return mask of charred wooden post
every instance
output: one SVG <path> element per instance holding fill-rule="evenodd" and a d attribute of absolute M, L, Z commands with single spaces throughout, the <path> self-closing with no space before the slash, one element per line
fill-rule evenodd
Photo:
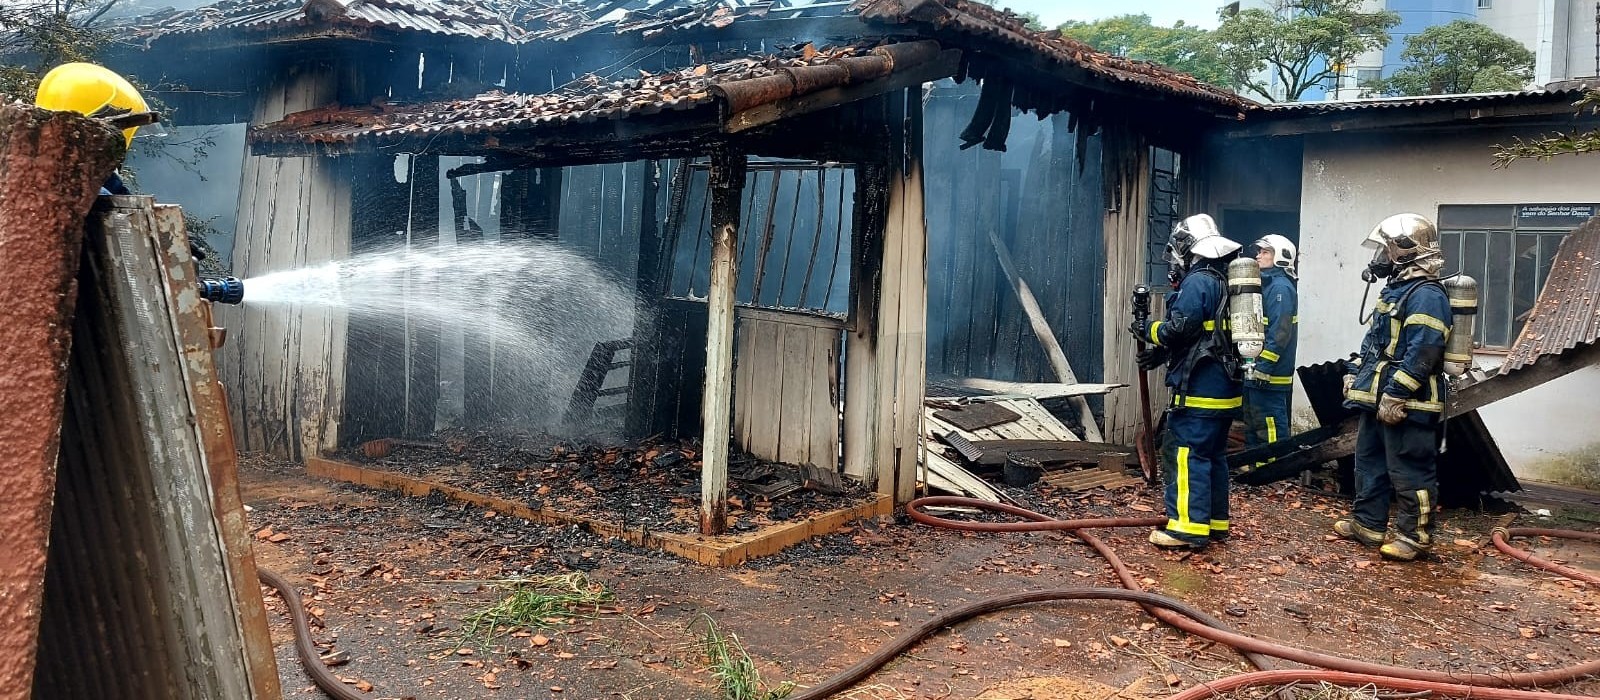
<path fill-rule="evenodd" d="M 927 296 L 926 225 L 924 207 L 922 160 L 922 111 L 919 87 L 891 93 L 878 101 L 887 130 L 880 162 L 862 164 L 858 171 L 855 257 L 852 270 L 854 328 L 846 337 L 845 471 L 895 498 L 900 504 L 915 497 L 925 386 Z"/>
<path fill-rule="evenodd" d="M 734 350 L 735 292 L 737 281 L 737 252 L 747 160 L 744 154 L 718 148 L 712 157 L 711 180 L 712 194 L 711 217 L 711 270 L 707 302 L 709 317 L 702 417 L 703 429 L 701 532 L 708 535 L 724 534 L 727 527 L 727 476 L 731 431 Z"/>
<path fill-rule="evenodd" d="M 235 340 L 222 348 L 223 381 L 232 388 L 234 424 L 241 449 L 266 452 L 293 460 L 334 447 L 344 424 L 347 314 L 332 308 L 301 308 L 288 313 L 283 306 L 243 306 L 218 309 L 218 324 L 233 330 Z M 240 278 L 309 266 L 350 257 L 352 219 L 365 226 L 367 218 L 352 215 L 352 160 L 315 156 L 276 159 L 250 152 L 245 156 L 240 188 L 232 272 Z M 253 124 L 275 121 L 287 114 L 332 103 L 360 80 L 323 60 L 308 60 L 275 74 L 256 102 Z M 392 167 L 381 170 L 392 181 Z"/>
<path fill-rule="evenodd" d="M 625 431 L 630 436 L 641 437 L 651 433 L 661 363 L 659 354 L 661 325 L 658 320 L 659 300 L 664 293 L 662 280 L 666 277 L 663 261 L 664 256 L 659 195 L 664 162 L 651 161 L 646 164 L 645 182 L 642 193 L 636 293 L 636 328 L 629 377 L 631 394 Z"/>
<path fill-rule="evenodd" d="M 408 312 L 406 325 L 407 367 L 405 435 L 413 437 L 426 437 L 432 435 L 436 426 L 439 394 L 439 358 L 442 330 L 439 317 L 433 314 L 413 314 Z M 409 178 L 410 192 L 407 225 L 408 246 L 425 254 L 432 254 L 439 244 L 440 194 L 439 157 L 435 155 L 411 157 Z M 408 306 L 430 305 L 438 292 L 436 279 L 411 279 Z"/>
<path fill-rule="evenodd" d="M 17 104 L 0 105 L 0 259 L 8 273 L 0 278 L 0 347 L 6 348 L 0 379 L 7 388 L 0 395 L 0 486 L 6 495 L 7 507 L 0 510 L 0 539 L 8 553 L 0 567 L 0 684 L 7 697 L 26 697 L 33 682 L 58 457 L 78 268 L 85 218 L 102 183 L 123 157 L 123 143 L 117 131 L 69 113 L 49 112 Z"/>
<path fill-rule="evenodd" d="M 407 407 L 406 338 L 405 327 L 382 314 L 358 310 L 348 313 L 348 340 L 344 416 L 340 429 L 339 444 L 348 447 L 373 439 L 396 436 L 405 433 Z M 407 223 L 409 184 L 397 182 L 395 156 L 375 154 L 348 159 L 354 171 L 351 185 L 353 208 L 350 253 L 356 255 L 384 252 L 403 246 Z"/>

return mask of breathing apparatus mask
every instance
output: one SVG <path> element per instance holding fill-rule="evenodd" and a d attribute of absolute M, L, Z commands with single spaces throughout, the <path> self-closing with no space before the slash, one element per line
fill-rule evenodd
<path fill-rule="evenodd" d="M 1238 244 L 1222 236 L 1214 220 L 1207 214 L 1198 214 L 1186 218 L 1175 226 L 1166 246 L 1165 255 L 1168 265 L 1168 279 L 1173 288 L 1177 289 L 1196 258 L 1221 259 L 1237 252 L 1240 248 Z"/>
<path fill-rule="evenodd" d="M 1437 228 L 1431 220 L 1418 214 L 1404 213 L 1389 217 L 1380 222 L 1362 242 L 1362 246 L 1373 250 L 1373 256 L 1360 275 L 1368 285 L 1368 289 L 1379 280 L 1395 279 L 1404 280 L 1438 276 L 1444 261 Z M 1371 315 L 1367 313 L 1360 318 L 1363 325 L 1370 321 Z M 1367 293 L 1361 305 L 1365 308 Z"/>

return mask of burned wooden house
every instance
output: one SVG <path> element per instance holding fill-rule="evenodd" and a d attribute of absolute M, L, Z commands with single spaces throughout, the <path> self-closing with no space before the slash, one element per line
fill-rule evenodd
<path fill-rule="evenodd" d="M 616 410 L 628 434 L 704 436 L 703 529 L 718 531 L 728 444 L 770 459 L 842 472 L 904 502 L 916 489 L 925 385 L 931 375 L 1001 380 L 1130 384 L 1135 374 L 1126 303 L 1133 284 L 1160 277 L 1159 252 L 1180 213 L 1206 205 L 1181 158 L 1214 126 L 1241 118 L 1246 102 L 1181 74 L 1100 53 L 1056 34 L 1028 31 L 1016 17 L 967 0 L 862 0 L 855 2 L 528 1 L 488 7 L 441 0 L 229 1 L 198 10 L 140 20 L 117 68 L 186 87 L 160 94 L 187 123 L 250 123 L 233 250 L 234 273 L 245 278 L 398 246 L 426 251 L 481 240 L 537 239 L 582 253 L 637 293 L 639 307 L 627 334 L 597 344 L 572 412 Z M 419 319 L 399 327 L 337 310 L 251 308 L 223 320 L 235 333 L 223 362 L 241 446 L 297 458 L 376 437 L 432 434 L 441 424 L 482 425 L 526 421 L 528 385 L 505 367 L 472 359 L 472 336 Z M 1073 398 L 1062 414 L 1090 439 L 1129 444 L 1140 420 L 1136 397 Z"/>

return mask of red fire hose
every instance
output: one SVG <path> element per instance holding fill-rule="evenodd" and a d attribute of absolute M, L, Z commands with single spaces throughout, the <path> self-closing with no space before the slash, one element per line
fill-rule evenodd
<path fill-rule="evenodd" d="M 1507 555 L 1536 567 L 1546 569 L 1562 576 L 1600 586 L 1600 576 L 1563 566 L 1536 556 L 1523 550 L 1512 547 L 1507 541 L 1512 538 L 1522 536 L 1540 536 L 1600 542 L 1600 534 L 1569 530 L 1530 528 L 1496 528 L 1492 533 L 1492 540 L 1495 547 Z"/>
<path fill-rule="evenodd" d="M 1256 686 L 1280 686 L 1300 683 L 1321 682 L 1347 686 L 1372 686 L 1383 689 L 1407 692 L 1428 692 L 1446 696 L 1487 700 L 1593 700 L 1591 696 L 1585 696 L 1446 683 L 1436 683 L 1315 669 L 1294 669 L 1288 670 L 1262 671 L 1237 675 L 1209 682 L 1168 697 L 1166 700 L 1200 700 L 1241 688 Z"/>
<path fill-rule="evenodd" d="M 341 682 L 322 662 L 312 639 L 308 618 L 300 597 L 295 588 L 277 574 L 259 566 L 257 572 L 260 581 L 278 592 L 285 602 L 294 630 L 296 652 L 304 669 L 315 685 L 335 700 L 367 700 L 366 696 Z"/>
<path fill-rule="evenodd" d="M 1154 613 L 1159 619 L 1186 632 L 1248 652 L 1275 657 L 1325 669 L 1330 671 L 1304 671 L 1301 680 L 1317 680 L 1319 672 L 1363 679 L 1359 683 L 1401 688 L 1394 683 L 1404 682 L 1408 688 L 1420 683 L 1468 687 L 1474 697 L 1484 697 L 1489 688 L 1532 687 L 1557 685 L 1600 673 L 1600 658 L 1561 669 L 1519 673 L 1454 673 L 1405 668 L 1355 660 L 1301 649 L 1216 628 L 1164 610 Z M 934 497 L 915 500 L 906 507 L 909 517 L 928 526 L 978 532 L 1069 531 L 1089 544 L 1106 559 L 1127 589 L 1139 590 L 1138 582 L 1116 554 L 1083 528 L 1150 526 L 1165 522 L 1157 518 L 1111 518 L 1076 520 L 1058 520 L 1023 508 L 960 497 Z M 1001 512 L 1025 518 L 1031 522 L 995 523 L 956 521 L 928 515 L 919 509 L 930 506 L 953 506 Z M 1568 531 L 1515 529 L 1504 535 L 1536 534 L 1600 541 L 1600 536 Z M 1545 568 L 1557 566 L 1522 552 L 1517 558 Z M 1196 696 L 1182 695 L 1170 699 L 1205 697 L 1215 692 L 1201 687 L 1188 692 L 1204 693 Z M 1539 695 L 1547 700 L 1574 698 L 1581 696 Z M 1503 535 L 1496 534 L 1496 545 L 1507 551 Z M 1442 688 L 1416 688 L 1412 689 L 1445 692 Z"/>
<path fill-rule="evenodd" d="M 1235 648 L 1260 670 L 1201 684 L 1172 696 L 1166 700 L 1200 700 L 1244 687 L 1319 682 L 1490 700 L 1582 700 L 1591 696 L 1525 691 L 1512 688 L 1550 686 L 1600 674 L 1600 659 L 1560 669 L 1528 673 L 1452 673 L 1403 668 L 1337 657 L 1247 636 L 1228 629 L 1225 623 L 1182 601 L 1142 590 L 1132 572 L 1104 542 L 1085 529 L 1109 527 L 1155 527 L 1165 523 L 1165 518 L 1137 517 L 1060 520 L 1023 508 L 961 497 L 927 497 L 906 505 L 910 518 L 927 526 L 974 532 L 1067 531 L 1088 544 L 1107 561 L 1125 588 L 1073 588 L 1008 594 L 986 598 L 949 610 L 914 628 L 855 665 L 790 698 L 794 700 L 820 700 L 840 693 L 871 675 L 926 638 L 954 624 L 1008 607 L 1060 600 L 1116 600 L 1136 602 L 1156 618 L 1186 632 Z M 309 625 L 297 592 L 282 578 L 264 569 L 257 569 L 260 579 L 283 595 L 294 625 L 297 655 L 315 684 L 336 700 L 362 700 L 363 696 L 342 683 L 321 663 L 311 639 Z M 1600 577 L 1565 567 L 1510 546 L 1506 540 L 1519 536 L 1545 536 L 1600 542 L 1600 534 L 1563 530 L 1504 528 L 1495 530 L 1491 538 L 1499 550 L 1519 560 L 1574 579 L 1600 584 Z M 920 509 L 940 506 L 962 507 L 1009 514 L 1028 521 L 1001 523 L 959 521 L 931 516 Z M 1266 657 L 1275 657 L 1318 667 L 1313 669 L 1272 670 Z"/>

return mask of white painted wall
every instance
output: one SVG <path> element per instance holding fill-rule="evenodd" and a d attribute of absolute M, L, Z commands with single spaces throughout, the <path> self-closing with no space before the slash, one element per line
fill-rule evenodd
<path fill-rule="evenodd" d="M 1373 226 L 1392 213 L 1415 212 L 1435 219 L 1440 204 L 1490 204 L 1590 202 L 1600 198 L 1600 157 L 1567 156 L 1548 162 L 1521 162 L 1504 171 L 1490 168 L 1492 145 L 1507 142 L 1520 132 L 1478 128 L 1467 133 L 1405 133 L 1390 135 L 1314 135 L 1305 139 L 1302 183 L 1299 363 L 1303 365 L 1345 357 L 1357 349 L 1364 329 L 1356 319 L 1366 285 L 1358 278 L 1371 254 L 1359 244 Z M 1481 413 L 1518 475 L 1538 479 L 1552 460 L 1561 460 L 1600 443 L 1596 417 L 1600 415 L 1600 370 L 1590 369 L 1498 403 Z M 1297 388 L 1295 419 L 1298 426 L 1316 424 L 1303 395 Z M 1492 366 L 1495 357 L 1481 358 Z"/>
<path fill-rule="evenodd" d="M 1596 76 L 1596 6 L 1594 0 L 1495 0 L 1490 8 L 1479 9 L 1478 20 L 1498 32 L 1518 41 L 1536 54 L 1536 84 Z"/>

